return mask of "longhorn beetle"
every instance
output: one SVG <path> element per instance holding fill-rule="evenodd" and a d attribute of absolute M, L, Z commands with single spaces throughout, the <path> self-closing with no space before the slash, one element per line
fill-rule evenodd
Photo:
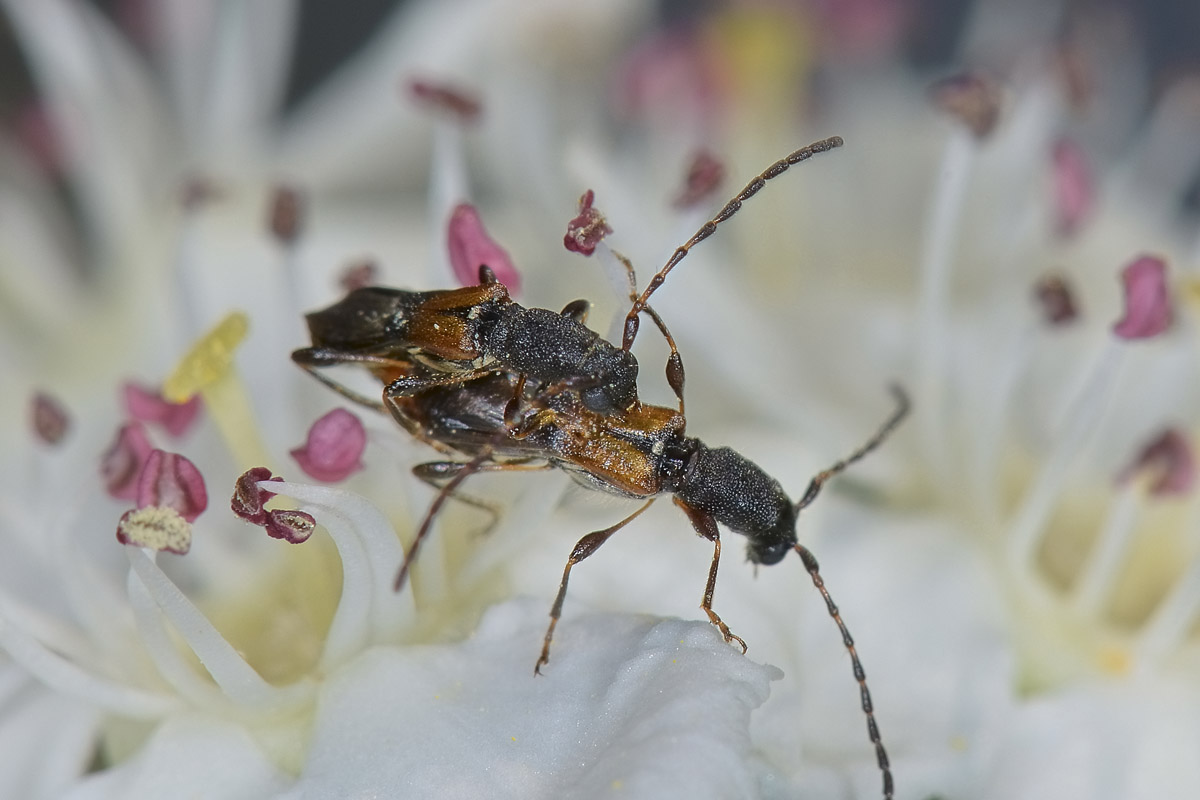
<path fill-rule="evenodd" d="M 481 503 L 458 492 L 465 479 L 478 472 L 562 468 L 587 487 L 647 501 L 616 525 L 586 534 L 576 543 L 564 569 L 534 673 L 546 666 L 572 568 L 647 509 L 661 495 L 669 494 L 701 537 L 713 543 L 714 551 L 700 606 L 728 642 L 747 647 L 712 608 L 721 550 L 720 525 L 748 537 L 748 560 L 757 565 L 773 565 L 794 550 L 821 595 L 849 653 L 882 778 L 884 798 L 893 798 L 893 780 L 863 670 L 852 638 L 824 584 L 815 556 L 795 538 L 797 515 L 815 500 L 825 483 L 880 445 L 907 414 L 910 402 L 900 387 L 891 387 L 897 407 L 875 434 L 853 453 L 814 476 L 798 500 L 793 503 L 777 480 L 729 447 L 711 447 L 685 433 L 682 360 L 664 323 L 647 301 L 694 245 L 708 237 L 771 179 L 813 155 L 842 145 L 836 136 L 796 151 L 758 175 L 672 255 L 639 295 L 632 267 L 625 261 L 633 288 L 620 349 L 585 327 L 587 304 L 577 300 L 559 312 L 519 306 L 485 265 L 480 265 L 480 285 L 454 290 L 419 292 L 374 287 L 356 290 L 339 303 L 306 316 L 313 346 L 293 352 L 293 359 L 320 380 L 356 402 L 388 412 L 409 432 L 449 458 L 416 466 L 417 476 L 439 488 L 396 574 L 397 592 L 441 508 L 451 497 L 480 507 Z M 679 410 L 639 402 L 636 389 L 637 363 L 631 352 L 641 312 L 651 316 L 671 347 L 666 375 L 680 402 Z M 359 363 L 384 383 L 382 402 L 370 399 L 319 373 L 319 367 Z"/>

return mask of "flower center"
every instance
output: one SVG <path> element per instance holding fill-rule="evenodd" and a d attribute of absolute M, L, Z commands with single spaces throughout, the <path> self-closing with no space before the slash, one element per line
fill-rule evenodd
<path fill-rule="evenodd" d="M 335 547 L 328 538 L 320 537 L 302 547 L 288 547 L 274 564 L 256 570 L 254 579 L 228 591 L 211 593 L 203 609 L 213 624 L 263 678 L 274 685 L 287 685 L 315 672 L 342 593 L 342 574 Z"/>

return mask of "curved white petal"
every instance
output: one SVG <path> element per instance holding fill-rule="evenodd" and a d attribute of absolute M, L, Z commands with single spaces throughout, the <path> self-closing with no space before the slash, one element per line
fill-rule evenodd
<path fill-rule="evenodd" d="M 1184 800 L 1200 796 L 1200 727 L 1195 723 L 1200 712 L 1200 697 L 1193 686 L 1171 678 L 1156 678 L 1152 685 L 1096 683 L 1033 699 L 1021 706 L 1004 733 L 1003 745 L 983 786 L 982 800 L 1020 797 L 1024 800 L 1060 800 L 1064 798 L 1087 798 L 1091 800 Z"/>
<path fill-rule="evenodd" d="M 310 754 L 292 797 L 349 796 L 538 798 L 599 797 L 614 793 L 630 797 L 740 798 L 756 796 L 759 768 L 750 761 L 749 714 L 768 697 L 768 682 L 778 672 L 745 659 L 708 625 L 613 615 L 567 616 L 559 626 L 550 663 L 537 678 L 531 669 L 541 647 L 545 618 L 541 604 L 518 600 L 491 609 L 474 637 L 461 645 L 371 650 L 330 678 L 322 692 Z"/>
<path fill-rule="evenodd" d="M 31 683 L 26 691 L 0 704 L 0 751 L 5 755 L 0 761 L 0 798 L 44 798 L 57 797 L 85 771 L 95 755 L 97 729 L 100 715 L 98 711 L 69 697 L 49 692 Z"/>
<path fill-rule="evenodd" d="M 348 626 L 363 626 L 363 632 L 346 638 L 361 638 L 360 649 L 368 643 L 377 644 L 394 640 L 406 619 L 412 615 L 411 594 L 397 595 L 392 588 L 396 571 L 403 558 L 403 552 L 392 525 L 376 507 L 359 495 L 339 489 L 286 482 L 262 482 L 263 486 L 275 493 L 288 496 L 314 507 L 318 523 L 323 524 L 334 538 L 343 562 L 343 594 L 327 640 L 325 660 L 335 663 L 356 650 L 330 644 L 336 630 Z M 352 623 L 338 620 L 358 613 L 362 618 Z"/>
<path fill-rule="evenodd" d="M 245 729 L 234 724 L 195 713 L 174 716 L 163 724 L 138 753 L 118 766 L 87 776 L 69 791 L 60 796 L 66 800 L 159 800 L 166 797 L 200 797 L 227 800 L 260 800 L 274 795 L 290 785 L 291 779 L 269 761 L 259 744 Z"/>

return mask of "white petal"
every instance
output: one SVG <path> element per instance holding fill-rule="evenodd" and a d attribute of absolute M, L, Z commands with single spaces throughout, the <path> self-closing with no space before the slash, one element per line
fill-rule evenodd
<path fill-rule="evenodd" d="M 1102 684 L 1084 686 L 1026 703 L 1006 733 L 1005 744 L 995 763 L 995 772 L 986 783 L 985 800 L 1020 797 L 1025 800 L 1084 798 L 1091 800 L 1184 800 L 1200 796 L 1200 727 L 1196 723 L 1200 710 L 1200 699 L 1193 686 L 1155 677 L 1156 685 Z"/>
<path fill-rule="evenodd" d="M 970 785 L 994 741 L 994 730 L 1012 705 L 1013 661 L 1002 622 L 1000 597 L 982 553 L 965 541 L 963 534 L 925 518 L 908 525 L 884 522 L 878 515 L 840 512 L 822 528 L 826 531 L 812 547 L 822 564 L 822 574 L 856 642 L 872 695 L 877 719 L 897 783 L 909 797 L 948 792 L 955 785 Z M 760 614 L 774 616 L 779 631 L 786 632 L 790 623 L 798 632 L 790 660 L 776 694 L 756 717 L 755 737 L 775 765 L 785 769 L 798 751 L 810 760 L 833 765 L 854 765 L 850 775 L 861 797 L 878 792 L 879 778 L 846 653 L 823 605 L 808 586 L 790 615 L 766 608 Z M 777 606 L 781 598 L 764 586 L 756 595 Z M 756 641 L 756 652 L 778 649 L 776 643 Z"/>
<path fill-rule="evenodd" d="M 559 627 L 551 662 L 537 678 L 532 670 L 545 628 L 542 604 L 518 600 L 490 610 L 475 637 L 462 645 L 373 650 L 331 677 L 322 693 L 311 751 L 294 797 L 318 797 L 561 798 L 606 796 L 613 792 L 630 797 L 734 798 L 756 796 L 757 768 L 747 763 L 749 712 L 767 697 L 769 680 L 778 672 L 744 659 L 707 624 L 608 615 L 568 616 Z"/>
<path fill-rule="evenodd" d="M 56 797 L 86 769 L 94 754 L 98 711 L 73 699 L 45 691 L 33 684 L 25 691 L 1 705 L 3 712 L 0 716 L 0 751 L 5 755 L 0 761 L 0 798 L 33 798 Z"/>
<path fill-rule="evenodd" d="M 68 800 L 156 800 L 169 797 L 219 798 L 223 800 L 260 800 L 280 792 L 290 784 L 290 779 L 268 760 L 258 744 L 245 729 L 230 723 L 195 714 L 173 717 L 161 726 L 137 755 L 118 766 L 89 776 L 62 797 Z"/>

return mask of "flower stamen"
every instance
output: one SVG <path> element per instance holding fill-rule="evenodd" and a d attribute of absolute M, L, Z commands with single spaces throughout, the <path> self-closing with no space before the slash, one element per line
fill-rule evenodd
<path fill-rule="evenodd" d="M 143 466 L 150 453 L 154 448 L 143 426 L 137 422 L 130 422 L 122 426 L 118 431 L 116 438 L 101 457 L 100 472 L 108 493 L 116 499 L 133 500 L 136 496 L 139 477 Z"/>
<path fill-rule="evenodd" d="M 567 231 L 564 237 L 564 245 L 568 251 L 575 252 L 585 256 L 592 255 L 600 241 L 613 232 L 602 212 L 594 206 L 594 190 L 588 189 L 580 198 L 578 206 L 578 214 L 568 222 Z"/>
<path fill-rule="evenodd" d="M 116 534 L 119 542 L 125 545 L 162 551 L 183 555 L 189 552 L 191 544 L 191 525 L 172 507 L 148 506 L 126 512 L 119 521 Z"/>
<path fill-rule="evenodd" d="M 289 452 L 305 473 L 314 479 L 329 483 L 340 482 L 364 468 L 361 459 L 367 442 L 365 429 L 357 416 L 343 408 L 335 408 L 318 419 L 310 426 L 305 444 Z"/>
<path fill-rule="evenodd" d="M 179 701 L 174 697 L 120 684 L 97 676 L 47 648 L 35 637 L 17 627 L 0 607 L 0 649 L 42 683 L 57 691 L 126 717 L 137 719 L 158 718 L 178 707 Z"/>
<path fill-rule="evenodd" d="M 201 407 L 200 396 L 194 396 L 181 404 L 166 401 L 159 392 L 147 389 L 132 382 L 123 384 L 122 391 L 125 408 L 129 416 L 134 420 L 140 422 L 151 422 L 160 424 L 171 437 L 180 438 L 191 429 L 196 420 Z"/>
<path fill-rule="evenodd" d="M 468 203 L 461 203 L 452 210 L 447 227 L 446 245 L 452 270 L 457 281 L 464 286 L 475 285 L 479 280 L 480 266 L 489 266 L 498 279 L 512 291 L 519 286 L 519 275 L 509 255 L 487 232 L 476 209 Z"/>
<path fill-rule="evenodd" d="M 1180 647 L 1189 636 L 1193 625 L 1200 614 L 1200 559 L 1193 559 L 1187 570 L 1160 604 L 1142 630 L 1137 643 L 1137 650 L 1144 659 L 1158 662 Z"/>
<path fill-rule="evenodd" d="M 130 547 L 126 552 L 131 566 L 131 580 L 135 576 L 150 598 L 177 630 L 211 676 L 224 695 L 237 705 L 256 710 L 292 710 L 310 699 L 313 689 L 309 682 L 301 682 L 285 688 L 272 687 L 246 662 L 212 624 L 162 571 L 148 552 Z M 169 640 L 159 643 L 174 650 Z M 137 593 L 131 590 L 131 603 Z"/>
<path fill-rule="evenodd" d="M 952 261 L 958 242 L 967 189 L 980 149 L 979 136 L 965 126 L 957 126 L 950 132 L 944 148 L 926 224 L 920 260 L 918 296 L 917 397 L 917 423 L 925 456 L 938 481 L 944 484 L 950 477 L 946 419 L 945 374 L 947 368 L 950 282 Z"/>
<path fill-rule="evenodd" d="M 692 156 L 686 173 L 684 185 L 671 204 L 677 209 L 690 209 L 707 200 L 720 186 L 725 176 L 725 165 L 706 149 L 701 149 Z"/>
<path fill-rule="evenodd" d="M 408 89 L 413 98 L 425 106 L 451 116 L 461 123 L 471 123 L 477 121 L 482 111 L 482 104 L 480 100 L 467 91 L 459 87 L 422 78 L 413 78 L 408 83 Z"/>
<path fill-rule="evenodd" d="M 1120 490 L 1112 504 L 1098 541 L 1085 563 L 1081 576 L 1073 589 L 1072 604 L 1079 614 L 1094 618 L 1102 615 L 1104 602 L 1112 596 L 1122 568 L 1126 562 L 1140 518 L 1145 492 L 1143 481 L 1137 481 Z"/>
<path fill-rule="evenodd" d="M 304 196 L 294 186 L 280 185 L 273 190 L 268 218 L 268 228 L 279 244 L 289 251 L 293 250 L 302 231 L 307 209 Z"/>
<path fill-rule="evenodd" d="M 1069 467 L 1093 431 L 1113 391 L 1116 373 L 1128 348 L 1119 346 L 1120 342 L 1151 338 L 1167 330 L 1171 321 L 1170 301 L 1165 282 L 1165 263 L 1155 257 L 1141 256 L 1125 267 L 1121 274 L 1125 297 L 1125 315 L 1112 327 L 1116 338 L 1109 339 L 1083 374 L 1079 389 L 1065 407 L 1058 429 L 1061 433 L 1014 517 L 1008 547 L 1014 565 L 1027 566 L 1033 562 L 1038 540 L 1065 484 Z M 1127 544 L 1120 519 L 1112 519 L 1111 540 L 1103 539 L 1093 581 L 1081 589 L 1085 606 L 1097 602 L 1094 592 L 1101 592 L 1111 578 L 1107 571 L 1114 568 L 1109 559 L 1119 559 Z"/>
<path fill-rule="evenodd" d="M 338 550 L 343 569 L 342 596 L 327 636 L 321 662 L 326 668 L 336 665 L 368 645 L 397 641 L 406 621 L 413 619 L 413 600 L 400 598 L 392 590 L 395 570 L 403 559 L 403 550 L 392 526 L 379 510 L 359 495 L 331 488 L 276 481 L 263 481 L 258 484 L 264 490 L 288 496 L 303 503 L 319 517 Z"/>
<path fill-rule="evenodd" d="M 428 201 L 431 240 L 430 253 L 436 255 L 430 260 L 431 273 L 428 278 L 435 285 L 444 284 L 448 276 L 456 277 L 466 285 L 476 281 L 474 276 L 464 279 L 452 265 L 439 256 L 445 252 L 442 236 L 442 224 L 450 224 L 457 209 L 471 197 L 463 145 L 463 118 L 456 114 L 441 114 L 434 122 L 433 148 Z M 415 80 L 411 85 L 414 96 L 421 102 L 427 102 L 427 98 L 420 93 L 416 86 L 425 85 Z"/>
<path fill-rule="evenodd" d="M 1096 193 L 1089 165 L 1081 147 L 1071 139 L 1063 138 L 1054 143 L 1052 151 L 1052 170 L 1057 232 L 1067 238 L 1074 236 L 1089 218 L 1096 202 Z"/>
<path fill-rule="evenodd" d="M 1172 323 L 1172 313 L 1166 282 L 1166 264 L 1162 259 L 1152 256 L 1141 256 L 1122 269 L 1122 278 L 1125 300 L 1125 314 L 1114 326 L 1113 330 L 1121 339 L 1131 340 L 1152 338 L 1166 331 Z"/>
<path fill-rule="evenodd" d="M 233 359 L 234 353 L 248 332 L 248 319 L 243 312 L 231 312 L 208 333 L 196 342 L 163 384 L 163 397 L 170 402 L 184 403 L 197 393 L 201 395 L 221 434 L 224 442 L 242 469 L 270 461 L 260 438 L 247 392 L 236 370 Z"/>
<path fill-rule="evenodd" d="M 45 444 L 53 446 L 59 444 L 66 435 L 70 428 L 70 419 L 63 405 L 54 397 L 44 392 L 35 392 L 31 402 L 31 419 L 34 432 L 38 439 Z"/>
<path fill-rule="evenodd" d="M 1115 340 L 1108 340 L 1087 369 L 1080 389 L 1066 406 L 1066 412 L 1060 416 L 1059 434 L 1021 503 L 1010 526 L 1007 548 L 1011 563 L 1023 572 L 1033 564 L 1039 539 L 1066 483 L 1069 468 L 1093 431 L 1111 395 L 1116 373 L 1125 349 L 1118 347 Z"/>

